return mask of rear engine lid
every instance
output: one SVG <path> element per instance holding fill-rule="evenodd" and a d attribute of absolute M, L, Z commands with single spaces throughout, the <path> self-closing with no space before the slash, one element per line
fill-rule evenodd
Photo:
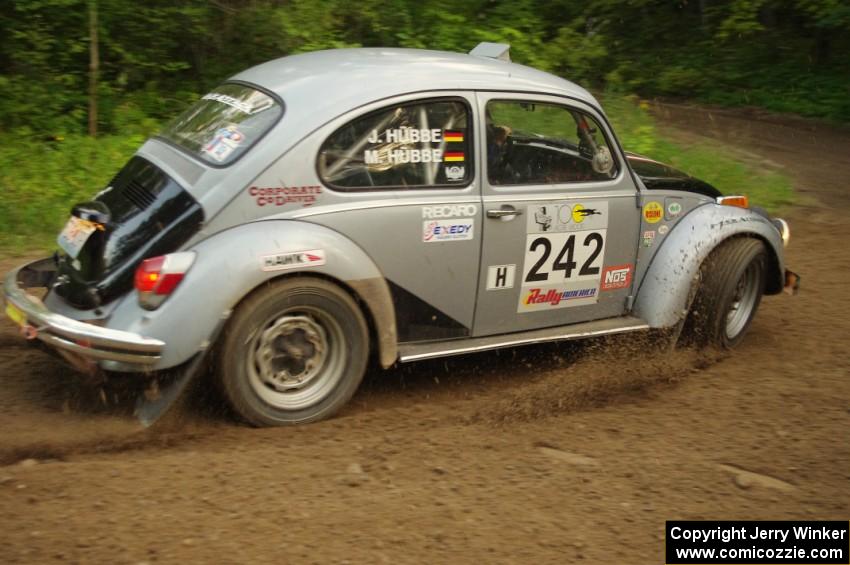
<path fill-rule="evenodd" d="M 108 303 L 131 289 L 136 266 L 146 257 L 167 253 L 177 249 L 198 231 L 204 218 L 200 204 L 172 178 L 146 159 L 136 156 L 131 159 L 109 184 L 93 201 L 79 204 L 74 207 L 69 225 L 60 237 L 60 244 L 64 250 L 57 256 L 58 276 L 55 292 L 74 307 L 89 309 Z M 89 233 L 69 244 L 66 234 L 82 224 Z"/>

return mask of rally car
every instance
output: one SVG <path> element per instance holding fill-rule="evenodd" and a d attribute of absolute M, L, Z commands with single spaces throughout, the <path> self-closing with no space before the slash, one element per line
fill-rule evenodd
<path fill-rule="evenodd" d="M 745 196 L 722 196 L 714 187 L 652 160 L 623 151 L 598 101 L 584 89 L 561 78 L 510 62 L 507 45 L 481 44 L 469 54 L 382 48 L 330 50 L 282 58 L 251 68 L 222 83 L 151 138 L 91 201 L 74 205 L 54 256 L 18 268 L 5 276 L 5 311 L 29 339 L 58 353 L 83 372 L 108 376 L 122 373 L 155 385 L 160 375 L 179 375 L 172 391 L 209 364 L 227 401 L 238 415 L 255 426 L 313 422 L 332 415 L 356 392 L 371 355 L 381 366 L 518 345 L 666 328 L 689 328 L 701 342 L 729 348 L 741 341 L 763 296 L 796 285 L 796 276 L 785 268 L 783 248 L 789 237 L 788 224 L 749 206 Z"/>

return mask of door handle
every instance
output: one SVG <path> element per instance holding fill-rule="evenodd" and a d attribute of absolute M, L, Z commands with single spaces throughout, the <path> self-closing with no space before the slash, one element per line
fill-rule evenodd
<path fill-rule="evenodd" d="M 504 207 L 506 208 L 486 210 L 488 211 L 486 213 L 488 218 L 497 218 L 512 217 L 522 215 L 522 210 L 516 209 L 512 207 Z"/>

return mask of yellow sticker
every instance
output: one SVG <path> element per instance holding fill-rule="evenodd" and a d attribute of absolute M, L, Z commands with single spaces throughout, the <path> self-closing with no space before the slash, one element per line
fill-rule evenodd
<path fill-rule="evenodd" d="M 575 223 L 582 223 L 585 217 L 585 214 L 582 214 L 582 210 L 585 210 L 584 206 L 580 204 L 576 204 L 573 208 L 572 213 L 572 218 Z"/>
<path fill-rule="evenodd" d="M 661 204 L 652 200 L 643 207 L 643 214 L 646 222 L 652 224 L 659 222 L 663 218 L 664 210 Z"/>
<path fill-rule="evenodd" d="M 13 304 L 11 302 L 7 303 L 5 311 L 9 318 L 19 325 L 23 327 L 26 323 L 26 318 L 23 312 L 22 312 Z"/>

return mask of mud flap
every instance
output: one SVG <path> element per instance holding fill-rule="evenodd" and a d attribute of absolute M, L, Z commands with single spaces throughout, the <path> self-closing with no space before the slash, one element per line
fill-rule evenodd
<path fill-rule="evenodd" d="M 167 384 L 163 384 L 157 376 L 151 386 L 137 398 L 134 413 L 139 422 L 145 427 L 149 427 L 155 423 L 172 408 L 176 406 L 182 395 L 197 378 L 202 375 L 208 350 L 198 353 L 181 372 L 174 376 L 170 375 L 164 379 Z"/>
<path fill-rule="evenodd" d="M 206 367 L 206 362 L 231 312 L 227 312 L 221 319 L 207 343 L 207 346 L 192 359 L 178 375 L 165 378 L 167 384 L 163 385 L 159 380 L 155 381 L 153 390 L 148 390 L 137 398 L 134 414 L 144 427 L 149 427 L 158 421 L 170 410 L 179 405 L 179 401 L 186 395 L 182 394 L 203 374 Z"/>

